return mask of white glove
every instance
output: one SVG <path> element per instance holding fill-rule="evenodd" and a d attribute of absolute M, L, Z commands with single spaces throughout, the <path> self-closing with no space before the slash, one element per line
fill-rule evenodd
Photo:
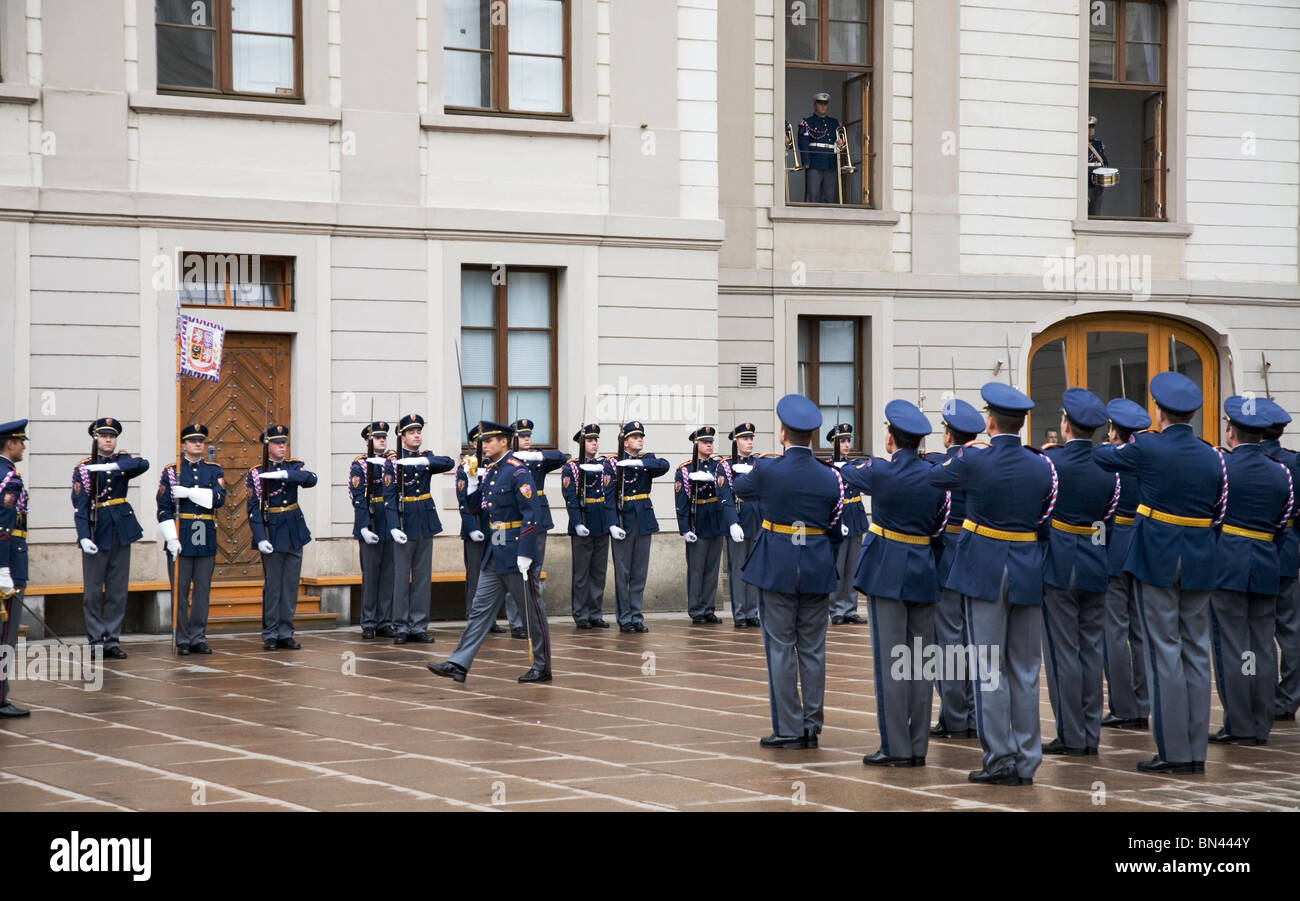
<path fill-rule="evenodd" d="M 542 462 L 544 458 L 543 453 L 536 451 L 524 450 L 515 452 L 514 456 L 525 462 Z"/>
<path fill-rule="evenodd" d="M 363 527 L 360 531 L 362 539 L 364 540 L 366 544 L 371 545 L 378 543 L 379 537 L 375 532 Z"/>
<path fill-rule="evenodd" d="M 841 535 L 845 537 L 849 536 L 849 529 L 847 525 L 842 523 L 840 527 Z"/>
<path fill-rule="evenodd" d="M 213 493 L 212 489 L 202 488 L 190 488 L 188 491 L 188 497 L 194 504 L 208 509 L 212 509 L 213 501 Z"/>
<path fill-rule="evenodd" d="M 408 539 L 406 535 L 401 529 L 390 529 L 390 534 L 395 542 L 399 544 L 406 544 Z"/>
<path fill-rule="evenodd" d="M 520 573 L 526 577 L 532 564 L 532 558 L 521 556 L 517 556 L 517 566 Z"/>
<path fill-rule="evenodd" d="M 689 473 L 688 477 L 691 481 L 710 482 L 714 481 L 714 476 L 710 473 L 706 471 L 698 471 Z"/>
<path fill-rule="evenodd" d="M 698 540 L 698 536 L 692 531 L 688 531 L 684 533 L 685 542 L 690 543 L 694 543 Z"/>
<path fill-rule="evenodd" d="M 470 531 L 469 536 L 472 541 L 478 543 L 485 541 L 485 534 L 481 531 L 476 529 Z"/>
<path fill-rule="evenodd" d="M 610 535 L 617 540 L 623 540 L 626 536 L 626 531 L 617 525 L 611 525 L 609 528 Z"/>
<path fill-rule="evenodd" d="M 288 475 L 287 471 L 283 470 L 274 470 L 260 473 L 259 476 L 261 480 L 286 480 Z"/>
<path fill-rule="evenodd" d="M 579 465 L 579 468 L 584 471 L 590 473 L 601 473 L 605 470 L 603 464 L 595 463 L 584 463 Z"/>
<path fill-rule="evenodd" d="M 166 550 L 174 557 L 180 555 L 182 548 L 179 540 L 175 539 L 166 540 Z"/>
<path fill-rule="evenodd" d="M 740 543 L 744 541 L 745 537 L 743 529 L 738 523 L 731 525 L 729 529 L 731 539 L 735 542 Z"/>
<path fill-rule="evenodd" d="M 833 464 L 835 468 L 839 469 L 843 467 L 847 461 L 841 461 L 834 461 Z"/>
<path fill-rule="evenodd" d="M 11 592 L 14 590 L 14 584 L 12 580 L 9 567 L 4 567 L 0 569 L 0 591 Z"/>
<path fill-rule="evenodd" d="M 753 470 L 753 464 L 738 463 L 732 467 L 733 471 L 742 474 L 747 474 Z"/>
<path fill-rule="evenodd" d="M 98 549 L 95 543 L 91 539 L 87 538 L 85 539 L 81 539 L 79 543 L 84 553 L 88 555 L 93 555 L 97 553 Z"/>
<path fill-rule="evenodd" d="M 173 499 L 187 499 L 190 495 L 190 489 L 181 485 L 176 485 L 171 490 L 171 495 Z"/>
<path fill-rule="evenodd" d="M 620 467 L 642 467 L 645 465 L 641 459 L 628 458 L 616 462 L 616 465 Z"/>
<path fill-rule="evenodd" d="M 400 459 L 396 461 L 397 465 L 411 467 L 425 467 L 430 465 L 427 457 L 423 456 L 418 456 Z"/>
<path fill-rule="evenodd" d="M 383 457 L 368 457 L 364 462 L 375 465 L 382 466 L 387 463 L 387 459 Z"/>
<path fill-rule="evenodd" d="M 178 542 L 178 534 L 176 522 L 171 519 L 158 521 L 157 527 L 157 531 L 160 537 L 168 543 L 169 549 L 172 542 Z"/>
<path fill-rule="evenodd" d="M 575 534 L 579 537 L 588 537 L 590 534 L 590 530 L 584 524 L 579 523 L 574 525 Z"/>
<path fill-rule="evenodd" d="M 274 552 L 274 546 L 269 540 L 261 540 L 257 546 L 259 551 L 263 554 L 270 554 Z"/>
<path fill-rule="evenodd" d="M 120 471 L 120 465 L 116 462 L 110 462 L 99 464 L 90 464 L 85 467 L 86 471 L 91 472 L 105 472 Z"/>
<path fill-rule="evenodd" d="M 477 476 L 468 476 L 466 480 L 465 494 L 473 494 L 478 488 L 479 480 Z"/>

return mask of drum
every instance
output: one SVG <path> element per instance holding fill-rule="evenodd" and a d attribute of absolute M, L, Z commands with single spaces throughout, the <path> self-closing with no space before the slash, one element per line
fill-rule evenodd
<path fill-rule="evenodd" d="M 1111 167 L 1096 167 L 1091 172 L 1091 181 L 1093 185 L 1101 187 L 1108 187 L 1117 185 L 1119 177 L 1119 169 Z"/>

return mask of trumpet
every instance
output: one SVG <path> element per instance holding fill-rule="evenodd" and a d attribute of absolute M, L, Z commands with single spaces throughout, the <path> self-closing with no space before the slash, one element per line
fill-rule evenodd
<path fill-rule="evenodd" d="M 858 169 L 852 163 L 846 127 L 840 124 L 836 129 L 836 158 L 838 169 L 837 181 L 840 205 L 845 202 L 844 191 L 844 177 L 855 173 Z"/>
<path fill-rule="evenodd" d="M 790 173 L 799 171 L 803 169 L 793 125 L 787 121 L 785 125 L 785 135 L 787 159 L 785 185 L 785 194 L 787 205 L 790 201 Z M 793 165 L 789 165 L 792 158 Z"/>

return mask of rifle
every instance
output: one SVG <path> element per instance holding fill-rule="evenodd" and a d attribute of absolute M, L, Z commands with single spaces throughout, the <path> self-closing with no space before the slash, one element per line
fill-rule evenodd
<path fill-rule="evenodd" d="M 621 468 L 616 465 L 614 468 L 618 481 L 617 504 L 617 509 L 620 514 L 623 512 L 625 504 L 625 474 Z M 618 440 L 618 448 L 616 462 L 626 458 L 625 445 L 625 425 L 620 425 Z"/>
<path fill-rule="evenodd" d="M 731 431 L 731 448 L 729 461 L 733 470 L 738 461 L 738 447 L 735 435 L 736 428 L 739 428 L 737 423 Z M 734 405 L 731 410 L 731 418 L 734 423 L 735 415 Z"/>
<path fill-rule="evenodd" d="M 394 465 L 394 475 L 397 485 L 396 495 L 399 523 L 399 531 L 405 532 L 404 513 L 404 481 L 402 469 L 396 461 L 400 461 L 404 457 L 405 451 L 404 441 L 400 430 L 397 436 L 399 444 Z M 402 408 L 400 391 L 399 393 L 399 412 Z"/>
<path fill-rule="evenodd" d="M 368 424 L 367 431 L 365 473 L 366 474 L 364 495 L 369 519 L 369 528 L 371 532 L 375 532 L 375 526 L 373 508 L 373 472 L 372 465 L 369 461 L 374 455 L 373 435 L 370 434 L 372 426 Z M 372 395 L 370 410 L 370 423 L 373 424 L 374 400 Z"/>
<path fill-rule="evenodd" d="M 840 437 L 837 430 L 839 424 L 840 414 L 840 399 L 837 394 L 836 407 L 835 427 L 832 431 L 832 463 L 842 461 L 842 456 L 840 445 Z"/>
<path fill-rule="evenodd" d="M 90 472 L 89 507 L 88 514 L 90 541 L 95 542 L 98 513 L 98 472 Z M 98 441 L 93 422 L 89 433 L 92 440 L 90 457 L 92 465 L 98 463 Z M 100 408 L 99 399 L 100 395 L 97 390 L 95 420 L 98 421 L 98 415 Z"/>
<path fill-rule="evenodd" d="M 264 420 L 265 424 L 262 436 L 263 449 L 261 467 L 259 471 L 259 485 L 260 483 L 260 476 L 266 472 L 269 465 L 269 442 L 270 410 L 271 400 L 268 395 L 266 405 Z M 267 498 L 269 491 L 267 486 L 261 485 L 259 496 L 259 509 L 268 541 L 269 539 L 269 520 L 267 511 L 268 507 Z"/>
<path fill-rule="evenodd" d="M 698 492 L 695 486 L 695 481 L 687 477 L 687 487 L 689 503 L 688 521 L 689 531 L 694 532 L 696 519 L 697 498 Z M 692 458 L 689 473 L 698 472 L 699 460 L 699 441 L 692 439 Z"/>
<path fill-rule="evenodd" d="M 577 449 L 576 458 L 579 464 L 577 468 L 580 513 L 585 526 L 585 509 L 587 502 L 585 482 L 586 482 L 586 471 L 581 468 L 586 462 L 585 439 L 585 424 L 586 398 L 584 393 L 584 404 L 581 423 L 575 438 Z"/>
<path fill-rule="evenodd" d="M 1012 359 L 1008 333 L 1006 337 L 1007 369 L 1007 381 L 1008 385 L 1014 387 Z"/>

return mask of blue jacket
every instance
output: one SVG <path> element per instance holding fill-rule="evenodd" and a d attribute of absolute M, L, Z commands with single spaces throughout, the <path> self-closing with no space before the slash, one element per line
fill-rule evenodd
<path fill-rule="evenodd" d="M 606 458 L 606 465 L 610 468 L 611 482 L 609 488 L 614 504 L 618 524 L 625 528 L 635 519 L 641 533 L 653 533 L 659 530 L 657 519 L 649 496 L 653 479 L 666 473 L 670 467 L 670 462 L 651 454 L 642 454 L 638 459 L 643 461 L 643 467 L 617 467 L 617 456 L 612 455 Z M 622 510 L 618 509 L 620 474 L 622 482 L 624 502 Z"/>
<path fill-rule="evenodd" d="M 538 504 L 531 475 L 522 461 L 507 453 L 495 463 L 488 465 L 481 471 L 478 486 L 466 496 L 470 512 L 482 511 L 490 523 L 481 568 L 500 574 L 516 572 L 519 555 L 536 560 L 536 538 L 538 531 Z"/>
<path fill-rule="evenodd" d="M 856 571 L 854 587 L 871 597 L 896 599 L 910 602 L 935 603 L 939 600 L 939 583 L 931 540 L 943 533 L 949 514 L 948 492 L 933 486 L 929 478 L 933 465 L 919 457 L 915 451 L 899 449 L 890 459 L 872 458 L 847 464 L 839 471 L 845 484 L 871 496 L 875 529 L 867 533 Z"/>
<path fill-rule="evenodd" d="M 470 540 L 470 532 L 476 530 L 482 532 L 486 541 L 490 531 L 486 514 L 479 504 L 476 512 L 472 512 L 469 507 L 467 487 L 468 483 L 468 475 L 463 465 L 458 465 L 455 472 L 456 484 L 456 494 L 461 521 L 460 538 L 464 541 Z"/>
<path fill-rule="evenodd" d="M 835 117 L 811 115 L 801 120 L 797 128 L 797 143 L 803 168 L 824 170 L 837 168 L 836 154 L 834 148 L 839 121 Z"/>
<path fill-rule="evenodd" d="M 24 586 L 28 580 L 27 527 L 28 493 L 14 463 L 4 456 L 0 456 L 0 568 L 9 568 L 11 579 L 17 588 Z"/>
<path fill-rule="evenodd" d="M 1170 587 L 1181 564 L 1181 589 L 1192 591 L 1210 591 L 1216 587 L 1215 559 L 1216 533 L 1210 525 L 1222 516 L 1222 501 L 1227 489 L 1224 465 L 1216 449 L 1196 436 L 1189 424 L 1172 424 L 1162 432 L 1139 432 L 1126 445 L 1098 445 L 1093 452 L 1097 464 L 1107 471 L 1136 473 L 1139 480 L 1139 503 L 1154 511 L 1205 521 L 1201 527 L 1169 523 L 1140 513 L 1135 519 L 1131 543 L 1124 570 L 1147 584 Z"/>
<path fill-rule="evenodd" d="M 804 528 L 794 535 L 760 527 L 755 545 L 742 570 L 744 580 L 764 590 L 787 594 L 824 595 L 834 590 L 838 582 L 835 563 L 835 551 L 840 539 L 839 522 L 842 507 L 843 483 L 836 470 L 815 458 L 808 447 L 791 447 L 779 458 L 760 458 L 751 472 L 738 476 L 734 483 L 735 494 L 747 501 L 759 503 L 766 522 L 772 525 L 795 528 L 797 523 Z"/>
<path fill-rule="evenodd" d="M 252 531 L 252 545 L 255 549 L 262 540 L 270 540 L 276 552 L 285 552 L 301 548 L 311 541 L 311 535 L 298 502 L 298 488 L 312 488 L 318 483 L 316 474 L 306 469 L 302 460 L 290 459 L 280 463 L 270 463 L 265 467 L 254 467 L 246 476 L 246 507 Z M 282 480 L 261 480 L 261 473 L 284 470 L 289 476 Z M 260 501 L 264 493 L 266 500 L 266 511 L 261 510 Z"/>
<path fill-rule="evenodd" d="M 1288 531 L 1294 499 L 1290 476 L 1286 467 L 1263 452 L 1258 444 L 1241 444 L 1225 455 L 1230 486 L 1226 510 L 1217 545 L 1217 589 L 1276 596 L 1280 588 L 1279 538 Z M 1272 540 L 1233 534 L 1238 529 L 1270 536 Z"/>
<path fill-rule="evenodd" d="M 940 539 L 932 543 L 938 566 L 937 574 L 940 587 L 944 586 L 951 570 L 959 537 L 963 532 L 961 525 L 965 517 L 965 492 L 957 487 L 948 490 L 950 501 L 950 508 L 947 523 Z M 960 453 L 963 449 L 959 444 L 948 447 L 944 452 L 930 452 L 925 455 L 925 459 L 933 465 L 938 466 Z"/>
<path fill-rule="evenodd" d="M 569 522 L 567 531 L 570 536 L 576 535 L 575 525 L 581 523 L 587 527 L 591 536 L 598 537 L 607 533 L 610 526 L 617 523 L 612 495 L 609 490 L 613 477 L 601 458 L 594 458 L 581 461 L 571 460 L 564 465 L 561 476 L 562 494 L 567 509 Z M 579 462 L 602 465 L 602 473 L 587 472 L 579 468 Z"/>
<path fill-rule="evenodd" d="M 543 460 L 538 462 L 523 462 L 533 480 L 537 498 L 541 498 L 536 503 L 538 518 L 538 529 L 543 532 L 548 532 L 555 526 L 545 490 L 546 475 L 562 467 L 568 459 L 568 453 L 551 450 L 538 450 L 543 456 Z"/>
<path fill-rule="evenodd" d="M 1279 554 L 1280 574 L 1283 579 L 1296 579 L 1300 573 L 1300 536 L 1295 523 L 1296 518 L 1293 514 L 1291 522 L 1280 538 Z M 1294 472 L 1297 455 L 1295 451 L 1282 448 L 1278 440 L 1265 440 L 1260 443 L 1261 451 L 1279 462 Z"/>
<path fill-rule="evenodd" d="M 1107 553 L 1108 528 L 1105 523 L 1117 501 L 1121 485 L 1117 475 L 1102 470 L 1093 460 L 1093 445 L 1090 439 L 1074 439 L 1064 445 L 1045 448 L 1043 453 L 1055 464 L 1059 485 L 1057 503 L 1052 517 L 1042 528 L 1040 534 L 1045 540 L 1044 567 L 1043 576 L 1045 584 L 1066 589 L 1073 587 L 1078 591 L 1104 592 L 1109 584 L 1109 561 Z M 1097 530 L 1090 534 L 1077 534 L 1059 526 L 1073 526 Z"/>
<path fill-rule="evenodd" d="M 180 521 L 177 525 L 178 537 L 182 547 L 181 556 L 198 557 L 214 556 L 217 551 L 217 539 L 215 511 L 224 505 L 227 493 L 223 469 L 219 465 L 201 460 L 195 465 L 182 457 L 178 478 L 176 462 L 166 466 L 161 474 L 157 496 L 156 516 L 160 523 L 174 518 L 175 507 L 171 494 L 171 485 L 178 484 L 184 487 L 208 488 L 213 491 L 213 508 L 209 510 L 194 503 L 187 498 L 179 501 Z"/>
<path fill-rule="evenodd" d="M 126 496 L 130 480 L 146 472 L 150 466 L 147 460 L 124 453 L 119 453 L 106 457 L 98 455 L 93 459 L 88 457 L 77 463 L 72 476 L 72 500 L 78 541 L 89 538 L 102 550 L 110 550 L 116 545 L 130 544 L 142 537 L 143 531 Z M 84 468 L 88 464 L 116 462 L 120 470 L 115 472 L 87 472 Z M 95 535 L 91 536 L 89 518 L 92 487 L 97 498 Z"/>
<path fill-rule="evenodd" d="M 367 455 L 363 454 L 352 460 L 349 473 L 349 494 L 354 513 L 353 537 L 361 540 L 361 528 L 367 528 L 379 537 L 379 543 L 391 540 L 384 496 L 384 466 L 366 463 Z M 385 457 L 395 456 L 394 452 L 388 451 L 380 454 Z M 369 505 L 367 505 L 367 479 L 369 479 Z"/>
<path fill-rule="evenodd" d="M 1038 526 L 1051 515 L 1055 502 L 1056 480 L 1051 460 L 1023 446 L 1018 435 L 994 435 L 988 445 L 972 444 L 929 472 L 930 481 L 940 487 L 965 489 L 966 514 L 952 566 L 944 587 L 978 600 L 997 601 L 1004 574 L 1007 578 L 1007 600 L 1013 604 L 1042 605 L 1042 550 L 1037 537 Z M 1008 540 L 981 534 L 971 529 L 976 526 L 1034 537 L 1024 540 Z"/>
<path fill-rule="evenodd" d="M 846 479 L 844 503 L 841 524 L 847 527 L 850 536 L 859 537 L 867 533 L 870 521 L 866 513 L 863 493 L 856 488 L 850 486 Z M 845 460 L 843 469 L 847 467 L 858 461 L 851 461 Z"/>
<path fill-rule="evenodd" d="M 442 528 L 430 487 L 432 476 L 453 470 L 457 462 L 449 457 L 435 455 L 431 452 L 413 453 L 404 449 L 385 466 L 385 502 L 388 515 L 389 529 L 399 529 L 412 539 L 432 537 L 440 533 Z M 406 459 L 422 456 L 430 461 L 429 466 L 397 466 L 398 459 Z"/>
<path fill-rule="evenodd" d="M 1116 474 L 1120 481 L 1120 495 L 1112 518 L 1107 524 L 1107 540 L 1108 574 L 1112 577 L 1123 576 L 1124 566 L 1132 541 L 1133 527 L 1140 493 L 1139 480 L 1134 472 L 1121 472 Z"/>
<path fill-rule="evenodd" d="M 725 535 L 737 520 L 731 484 L 718 460 L 703 459 L 698 462 L 698 471 L 710 473 L 711 480 L 707 482 L 689 479 L 690 463 L 684 463 L 677 468 L 674 481 L 674 493 L 679 532 L 684 535 L 691 528 L 692 498 L 694 505 L 694 531 L 698 538 L 711 538 Z"/>
<path fill-rule="evenodd" d="M 735 479 L 741 474 L 732 470 L 729 457 L 721 460 L 721 469 L 732 491 L 737 521 L 741 526 L 747 539 L 756 538 L 761 524 L 762 518 L 759 504 L 755 502 L 747 502 L 735 495 L 734 488 Z M 754 465 L 759 458 L 753 455 L 746 457 L 737 455 L 737 464 Z"/>

